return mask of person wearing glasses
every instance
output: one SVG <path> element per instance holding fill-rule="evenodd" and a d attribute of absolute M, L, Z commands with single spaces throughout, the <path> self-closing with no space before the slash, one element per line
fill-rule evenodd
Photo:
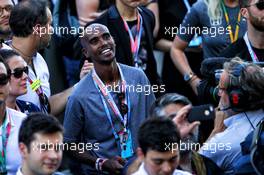
<path fill-rule="evenodd" d="M 0 0 L 0 34 L 1 46 L 0 48 L 8 48 L 8 47 L 4 42 L 9 40 L 11 36 L 11 30 L 9 24 L 9 19 L 11 11 L 13 8 L 13 4 L 11 0 Z"/>
<path fill-rule="evenodd" d="M 10 86 L 9 87 L 10 74 L 11 74 L 10 70 L 2 58 L 0 58 L 0 129 L 0 153 L 1 151 L 0 158 L 0 174 L 7 175 L 5 174 L 11 175 L 15 175 L 17 170 L 21 163 L 21 157 L 19 152 L 18 143 L 18 134 L 20 126 L 23 120 L 26 116 L 26 115 L 22 113 L 15 110 L 11 109 L 6 106 L 6 101 L 8 97 Z"/>
<path fill-rule="evenodd" d="M 8 97 L 6 101 L 8 107 L 26 114 L 33 112 L 40 112 L 40 110 L 37 106 L 30 102 L 16 99 L 18 96 L 23 95 L 27 93 L 27 89 L 28 71 L 28 67 L 26 63 L 22 57 L 19 54 L 12 50 L 6 49 L 0 49 L 0 54 L 8 65 L 11 70 L 11 75 L 9 85 L 10 83 L 10 91 Z"/>
<path fill-rule="evenodd" d="M 38 53 L 39 50 L 44 49 L 48 46 L 50 41 L 53 29 L 51 25 L 52 21 L 52 16 L 46 1 L 42 0 L 28 0 L 26 1 L 22 1 L 15 5 L 11 13 L 9 23 L 11 29 L 13 34 L 12 41 L 10 45 L 12 49 L 19 53 L 23 59 L 27 62 L 29 68 L 29 72 L 28 77 L 29 77 L 28 86 L 27 85 L 28 90 L 26 94 L 18 97 L 21 100 L 29 101 L 33 103 L 39 107 L 41 111 L 46 113 L 50 113 L 54 115 L 58 115 L 62 113 L 65 108 L 67 100 L 73 89 L 73 87 L 67 89 L 57 94 L 51 95 L 50 84 L 49 80 L 50 76 L 47 64 L 43 57 Z"/>
<path fill-rule="evenodd" d="M 264 60 L 264 5 L 264 0 L 241 0 L 239 1 L 241 9 L 241 12 L 243 16 L 247 21 L 247 28 L 248 28 L 247 32 L 244 36 L 243 38 L 239 39 L 233 44 L 228 47 L 228 48 L 220 55 L 224 57 L 231 58 L 237 56 L 243 59 L 243 60 L 255 62 L 263 62 Z"/>
<path fill-rule="evenodd" d="M 199 152 L 204 156 L 209 158 L 215 162 L 224 172 L 226 174 L 235 174 L 236 169 L 235 168 L 236 162 L 242 157 L 241 148 L 241 144 L 250 132 L 254 130 L 259 122 L 264 119 L 264 113 L 263 109 L 264 103 L 264 72 L 262 68 L 253 63 L 247 63 L 238 58 L 233 58 L 232 60 L 224 64 L 224 70 L 220 77 L 218 94 L 220 97 L 219 107 L 227 116 L 221 120 L 217 117 L 218 122 L 215 121 L 215 128 L 211 134 L 211 136 L 203 145 Z"/>
<path fill-rule="evenodd" d="M 150 107 L 154 101 L 155 97 L 152 91 L 148 93 L 139 89 L 150 87 L 149 81 L 143 71 L 139 69 L 121 64 L 117 63 L 115 54 L 116 46 L 112 36 L 111 36 L 107 27 L 101 24 L 95 23 L 86 26 L 86 30 L 92 31 L 87 33 L 81 38 L 81 42 L 84 49 L 84 54 L 92 59 L 94 66 L 90 73 L 81 80 L 71 96 L 69 98 L 66 108 L 64 122 L 65 133 L 64 134 L 64 141 L 69 144 L 76 143 L 78 144 L 83 143 L 85 144 L 90 143 L 90 147 L 83 152 L 76 150 L 71 150 L 67 152 L 74 161 L 78 160 L 78 164 L 71 168 L 74 171 L 73 174 L 83 174 L 87 175 L 94 174 L 98 175 L 105 174 L 120 174 L 123 170 L 126 160 L 130 160 L 136 153 L 137 144 L 136 137 L 137 131 L 141 123 L 147 118 Z"/>

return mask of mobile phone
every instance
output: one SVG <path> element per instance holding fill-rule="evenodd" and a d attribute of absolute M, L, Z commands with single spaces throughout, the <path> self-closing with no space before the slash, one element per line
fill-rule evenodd
<path fill-rule="evenodd" d="M 214 107 L 212 104 L 204 104 L 206 105 L 194 106 L 192 107 L 189 113 L 187 118 L 189 122 L 198 121 L 214 120 L 215 116 L 215 112 Z"/>

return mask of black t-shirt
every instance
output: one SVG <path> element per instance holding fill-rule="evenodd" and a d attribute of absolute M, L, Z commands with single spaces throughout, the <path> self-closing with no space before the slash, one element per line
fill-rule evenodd
<path fill-rule="evenodd" d="M 146 48 L 147 48 L 146 34 L 144 28 L 143 26 L 143 28 L 140 42 L 140 46 L 138 56 L 139 61 L 138 59 L 139 64 L 138 62 L 140 68 L 145 71 L 147 66 L 148 57 L 148 53 Z M 135 36 L 136 36 L 138 32 L 137 31 L 137 20 L 133 21 L 127 21 L 127 23 L 131 31 L 134 38 L 135 40 Z"/>
<path fill-rule="evenodd" d="M 166 29 L 174 27 L 178 27 L 182 22 L 187 12 L 187 8 L 185 5 L 183 0 L 159 0 L 158 2 L 159 8 L 160 24 L 160 28 L 158 36 L 158 39 L 163 38 L 168 40 L 173 41 L 175 36 L 169 35 L 171 34 L 166 34 Z M 190 6 L 191 6 L 198 0 L 186 0 L 189 2 Z"/>
<path fill-rule="evenodd" d="M 228 58 L 232 58 L 237 56 L 241 58 L 243 60 L 248 61 L 252 61 L 252 59 L 249 52 L 246 44 L 244 39 L 242 38 L 241 38 L 236 41 L 236 42 L 232 44 L 223 51 L 219 56 Z M 257 56 L 259 60 L 259 61 L 263 62 L 264 60 L 264 49 L 259 49 L 252 47 L 253 50 Z"/>

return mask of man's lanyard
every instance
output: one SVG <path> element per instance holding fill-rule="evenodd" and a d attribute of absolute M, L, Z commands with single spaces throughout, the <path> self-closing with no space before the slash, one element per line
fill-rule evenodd
<path fill-rule="evenodd" d="M 246 32 L 243 38 L 244 39 L 247 46 L 248 50 L 253 62 L 255 63 L 260 61 L 259 60 L 257 56 L 253 50 L 253 49 L 250 43 L 248 36 L 248 32 Z"/>
<path fill-rule="evenodd" d="M 110 92 L 108 92 L 107 86 L 105 86 L 96 73 L 96 72 L 93 68 L 92 74 L 92 78 L 93 76 L 94 83 L 100 94 L 102 101 L 104 105 L 105 111 L 107 115 L 107 117 L 111 125 L 113 133 L 115 137 L 115 139 L 119 139 L 119 132 L 122 132 L 127 131 L 128 127 L 128 121 L 130 118 L 130 101 L 129 97 L 128 92 L 126 89 L 126 82 L 124 78 L 123 74 L 118 64 L 117 64 L 121 78 L 121 93 L 125 93 L 125 97 L 122 102 L 128 106 L 128 112 L 122 117 L 121 113 L 118 108 L 111 95 Z M 115 127 L 114 126 L 110 112 L 106 103 L 110 106 L 115 115 L 120 121 L 122 125 L 122 127 L 120 131 L 116 131 Z"/>
<path fill-rule="evenodd" d="M 183 1 L 187 9 L 187 12 L 189 12 L 191 8 L 190 4 L 188 0 L 185 0 Z"/>
<path fill-rule="evenodd" d="M 142 33 L 143 31 L 143 21 L 142 17 L 138 11 L 137 20 L 137 33 L 134 39 L 132 32 L 129 27 L 127 23 L 123 18 L 122 16 L 122 18 L 124 25 L 125 28 L 129 35 L 130 40 L 131 52 L 132 52 L 135 66 L 138 67 L 138 54 L 140 46 Z"/>
<path fill-rule="evenodd" d="M 39 98 L 41 109 L 41 111 L 45 113 L 49 113 L 50 111 L 50 109 L 47 97 L 45 95 L 41 86 L 41 82 L 40 79 L 36 79 L 34 82 L 29 76 L 28 79 L 30 84 L 30 88 L 37 93 L 37 94 Z"/>
<path fill-rule="evenodd" d="M 239 31 L 240 29 L 241 13 L 239 11 L 238 15 L 236 25 L 235 35 L 233 35 L 232 27 L 229 20 L 229 16 L 227 12 L 227 10 L 225 6 L 223 1 L 222 0 L 221 5 L 223 9 L 227 25 L 227 27 L 230 33 L 229 34 L 231 42 L 232 43 L 234 43 L 238 38 Z"/>
<path fill-rule="evenodd" d="M 7 114 L 6 112 L 5 114 L 5 121 L 3 122 L 2 129 L 2 148 L 0 158 L 0 174 L 3 174 L 7 172 L 6 167 L 6 151 L 9 135 L 10 137 L 11 129 L 10 117 L 8 114 L 9 119 L 9 123 L 8 121 L 6 113 Z"/>

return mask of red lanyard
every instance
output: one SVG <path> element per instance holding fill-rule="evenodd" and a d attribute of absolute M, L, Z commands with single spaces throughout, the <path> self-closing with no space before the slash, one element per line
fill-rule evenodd
<path fill-rule="evenodd" d="M 48 100 L 43 91 L 41 86 L 39 86 L 35 91 L 37 94 L 38 95 L 41 109 L 41 111 L 47 113 L 47 115 L 50 111 L 50 108 Z M 34 83 L 32 79 L 31 80 L 29 76 L 28 79 L 31 86 L 33 83 Z"/>
<path fill-rule="evenodd" d="M 125 128 L 127 127 L 128 116 L 127 113 L 124 117 L 124 120 L 123 118 L 120 111 L 119 110 L 113 99 L 111 95 L 107 90 L 107 88 L 100 79 L 96 73 L 94 69 L 93 72 L 93 76 L 92 76 L 95 83 L 96 87 L 98 87 L 100 92 L 102 93 L 103 97 L 105 100 L 109 105 L 114 113 L 120 120 Z M 121 93 L 126 94 L 126 83 L 122 75 L 121 77 L 122 81 L 121 86 Z M 126 104 L 129 103 L 125 100 L 128 98 L 123 98 L 121 102 Z M 121 72 L 121 69 L 118 70 Z"/>
<path fill-rule="evenodd" d="M 43 94 L 43 90 L 42 90 L 41 86 L 39 87 L 35 90 L 38 96 L 42 95 Z M 31 80 L 29 76 L 28 79 L 30 83 L 30 85 L 33 84 L 33 80 L 32 79 Z"/>
<path fill-rule="evenodd" d="M 141 16 L 139 12 L 138 11 L 137 20 L 137 33 L 134 39 L 132 32 L 129 27 L 127 23 L 123 18 L 122 16 L 122 18 L 124 25 L 125 28 L 129 35 L 130 40 L 131 52 L 132 52 L 135 66 L 138 67 L 138 54 L 141 41 L 141 38 L 143 30 L 143 21 Z"/>

